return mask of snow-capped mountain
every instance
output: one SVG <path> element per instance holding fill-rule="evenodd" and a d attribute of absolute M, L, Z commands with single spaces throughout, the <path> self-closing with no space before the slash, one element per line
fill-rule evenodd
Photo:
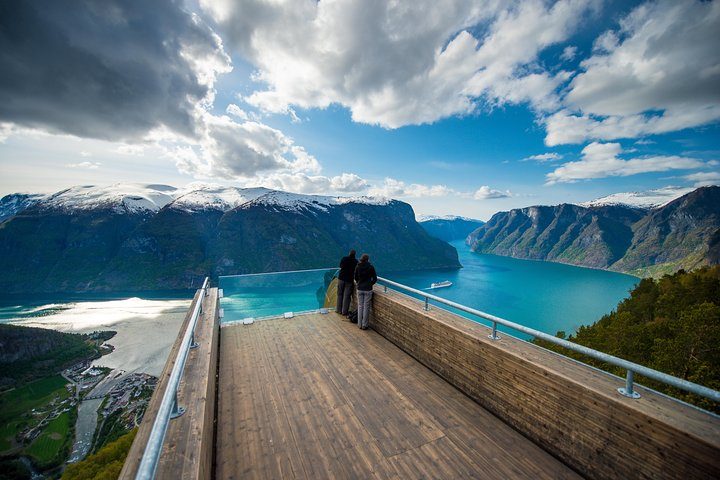
<path fill-rule="evenodd" d="M 181 189 L 163 185 L 118 185 L 107 187 L 78 186 L 50 195 L 25 199 L 9 196 L 3 199 L 8 215 L 0 229 L 0 288 L 7 292 L 128 290 L 152 290 L 189 287 L 207 275 L 212 276 L 329 267 L 333 267 L 350 248 L 369 253 L 379 271 L 404 270 L 415 268 L 455 268 L 460 266 L 455 249 L 428 235 L 414 219 L 412 208 L 403 202 L 381 198 L 301 195 L 261 188 L 245 189 L 212 185 L 193 185 Z"/>
<path fill-rule="evenodd" d="M 327 210 L 328 207 L 355 203 L 374 205 L 387 205 L 390 201 L 385 198 L 361 197 L 340 197 L 296 194 L 263 188 L 241 188 L 207 184 L 194 184 L 181 188 L 166 185 L 148 184 L 130 184 L 123 183 L 107 186 L 77 186 L 49 195 L 37 195 L 17 194 L 9 195 L 0 202 L 0 219 L 8 218 L 37 203 L 46 209 L 75 210 L 87 210 L 108 209 L 117 214 L 140 214 L 155 213 L 165 207 L 193 212 L 197 211 L 214 210 L 224 212 L 243 206 L 249 207 L 253 204 L 271 206 L 286 210 L 301 210 L 314 209 Z"/>
<path fill-rule="evenodd" d="M 110 209 L 119 214 L 128 213 L 156 212 L 173 201 L 176 188 L 164 185 L 120 184 L 116 184 L 107 187 L 89 186 L 76 186 L 40 199 L 39 204 L 48 209 L 83 210 Z"/>
<path fill-rule="evenodd" d="M 14 216 L 18 213 L 33 205 L 46 196 L 38 194 L 23 194 L 17 193 L 15 194 L 10 194 L 5 196 L 0 199 L 0 223 L 9 218 Z"/>
<path fill-rule="evenodd" d="M 667 187 L 660 189 L 652 190 L 644 192 L 629 192 L 617 193 L 587 202 L 578 204 L 584 207 L 594 207 L 612 205 L 621 205 L 645 209 L 651 209 L 661 207 L 680 197 L 694 190 L 694 188 L 686 188 Z"/>
<path fill-rule="evenodd" d="M 662 206 L 650 209 L 637 207 L 654 203 L 636 201 L 631 205 L 615 201 L 583 206 L 564 204 L 553 206 L 534 206 L 497 213 L 484 225 L 469 236 L 466 242 L 475 251 L 518 258 L 558 262 L 631 273 L 644 276 L 671 273 L 681 268 L 689 270 L 705 265 L 711 265 L 720 262 L 720 185 L 699 188 L 669 202 L 662 201 Z M 638 199 L 642 196 L 615 196 L 615 200 Z"/>

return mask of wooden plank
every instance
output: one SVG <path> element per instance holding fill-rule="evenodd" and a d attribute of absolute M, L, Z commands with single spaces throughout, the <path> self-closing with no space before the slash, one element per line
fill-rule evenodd
<path fill-rule="evenodd" d="M 376 294 L 371 326 L 411 355 L 542 446 L 586 474 L 604 478 L 623 476 L 638 476 L 642 478 L 720 477 L 720 421 L 716 417 L 640 388 L 643 399 L 631 400 L 616 394 L 616 388 L 623 385 L 622 380 L 584 366 L 506 335 L 499 342 L 487 339 L 487 328 L 435 307 L 426 313 L 419 301 L 391 291 Z M 643 468 L 636 467 L 641 457 Z"/>
<path fill-rule="evenodd" d="M 483 409 L 479 405 L 371 330 L 362 331 L 341 316 L 332 313 L 258 322 L 250 326 L 235 326 L 222 328 L 217 457 L 217 478 L 379 478 L 383 479 L 418 478 L 506 478 L 510 476 L 530 478 L 577 478 L 572 471 Z"/>

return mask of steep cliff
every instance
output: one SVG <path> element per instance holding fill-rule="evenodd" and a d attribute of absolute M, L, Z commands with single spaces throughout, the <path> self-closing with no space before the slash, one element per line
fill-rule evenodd
<path fill-rule="evenodd" d="M 630 206 L 609 204 L 585 207 L 577 205 L 537 206 L 498 213 L 468 237 L 467 242 L 475 251 L 527 259 L 544 260 L 632 273 L 641 275 L 667 273 L 680 269 L 691 269 L 700 265 L 717 263 L 720 222 L 720 187 L 702 187 L 658 208 L 644 209 Z"/>

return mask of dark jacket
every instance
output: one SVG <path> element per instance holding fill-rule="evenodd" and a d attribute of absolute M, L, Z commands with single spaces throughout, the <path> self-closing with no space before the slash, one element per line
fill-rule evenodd
<path fill-rule="evenodd" d="M 359 263 L 355 269 L 354 278 L 357 283 L 357 289 L 363 291 L 368 291 L 372 290 L 372 286 L 377 282 L 377 275 L 374 266 L 368 262 L 363 263 Z"/>
<path fill-rule="evenodd" d="M 355 269 L 359 261 L 353 256 L 348 255 L 342 258 L 339 265 L 340 269 L 338 276 L 339 279 L 348 282 L 352 282 L 354 274 Z"/>

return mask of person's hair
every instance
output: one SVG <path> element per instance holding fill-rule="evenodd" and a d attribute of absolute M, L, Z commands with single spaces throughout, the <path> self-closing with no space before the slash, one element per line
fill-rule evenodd
<path fill-rule="evenodd" d="M 352 248 L 349 252 L 349 256 L 354 257 L 355 257 L 356 253 L 357 252 L 353 249 Z"/>
<path fill-rule="evenodd" d="M 368 262 L 369 260 L 369 255 L 367 254 L 362 254 L 361 259 L 360 257 L 360 262 L 363 263 Z"/>

